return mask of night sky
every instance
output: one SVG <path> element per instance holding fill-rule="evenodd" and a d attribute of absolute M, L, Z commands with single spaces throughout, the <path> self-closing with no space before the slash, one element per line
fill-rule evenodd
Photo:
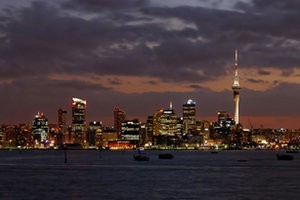
<path fill-rule="evenodd" d="M 295 0 L 172 0 L 44 0 L 5 0 L 0 2 L 0 99 L 1 105 L 0 124 L 15 123 L 30 123 L 37 112 L 43 112 L 51 123 L 57 123 L 57 108 L 65 108 L 68 112 L 68 122 L 71 122 L 71 97 L 79 97 L 87 100 L 87 121 L 103 121 L 105 125 L 110 125 L 113 118 L 113 109 L 117 105 L 125 111 L 128 119 L 138 118 L 143 121 L 159 109 L 168 107 L 171 100 L 177 116 L 182 116 L 182 104 L 190 98 L 197 102 L 197 119 L 204 120 L 217 121 L 217 111 L 229 111 L 233 117 L 233 96 L 231 87 L 233 82 L 234 49 L 239 49 L 239 72 L 241 89 L 240 96 L 240 122 L 247 128 L 253 127 L 276 128 L 300 128 L 300 1 Z"/>

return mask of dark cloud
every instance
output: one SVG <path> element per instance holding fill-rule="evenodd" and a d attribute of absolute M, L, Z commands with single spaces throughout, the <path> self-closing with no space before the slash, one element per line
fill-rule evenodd
<path fill-rule="evenodd" d="M 130 9 L 131 10 L 135 8 L 143 7 L 147 5 L 148 5 L 149 1 L 147 0 L 124 0 L 120 1 L 106 0 L 70 0 L 63 4 L 64 9 L 65 8 L 72 9 L 76 9 L 89 11 L 96 12 L 107 10 L 109 11 L 116 10 Z"/>
<path fill-rule="evenodd" d="M 251 91 L 246 89 L 241 91 L 241 113 L 244 113 L 245 115 L 268 116 L 296 116 L 299 114 L 294 110 L 299 110 L 298 102 L 300 101 L 300 95 L 294 91 L 298 91 L 300 88 L 299 84 L 292 84 L 282 83 L 269 90 L 262 92 L 255 91 Z"/>
<path fill-rule="evenodd" d="M 144 83 L 152 85 L 157 85 L 159 83 L 156 81 L 148 81 Z"/>
<path fill-rule="evenodd" d="M 121 81 L 117 78 L 113 78 L 109 79 L 110 84 L 115 85 L 120 85 L 121 83 Z"/>
<path fill-rule="evenodd" d="M 300 5 L 300 2 L 296 0 L 280 1 L 282 0 L 252 0 L 252 2 L 251 3 L 239 2 L 237 3 L 236 7 L 245 11 L 252 12 L 260 14 L 269 13 L 267 12 L 276 13 L 298 13 Z"/>
<path fill-rule="evenodd" d="M 258 74 L 261 75 L 271 75 L 271 72 L 264 70 L 260 69 L 259 71 L 258 69 Z"/>
<path fill-rule="evenodd" d="M 189 86 L 189 87 L 194 89 L 199 90 L 203 88 L 202 86 L 192 84 L 192 85 Z"/>
<path fill-rule="evenodd" d="M 300 63 L 298 46 L 292 38 L 283 37 L 286 32 L 285 26 L 290 26 L 290 24 L 283 24 L 282 20 L 277 21 L 270 18 L 250 13 L 242 13 L 231 11 L 218 10 L 201 7 L 151 7 L 148 2 L 128 0 L 118 4 L 114 1 L 69 1 L 64 7 L 71 4 L 87 12 L 89 7 L 111 9 L 109 13 L 99 13 L 98 17 L 89 19 L 69 14 L 72 7 L 66 12 L 57 6 L 50 5 L 45 2 L 35 2 L 29 7 L 22 8 L 13 14 L 7 23 L 8 13 L 5 19 L 6 25 L 1 28 L 5 35 L 2 39 L 0 50 L 2 56 L 1 65 L 1 75 L 6 77 L 15 76 L 22 76 L 41 75 L 64 72 L 77 74 L 82 72 L 103 74 L 154 76 L 166 80 L 187 81 L 200 81 L 214 78 L 226 73 L 225 67 L 232 64 L 232 55 L 233 49 L 238 48 L 240 52 L 241 67 L 246 66 L 264 66 L 287 67 Z M 173 30 L 168 28 L 164 19 L 176 18 L 183 21 L 176 26 L 183 26 L 189 23 L 196 25 L 197 29 L 188 27 L 183 27 Z M 137 13 L 133 14 L 125 10 L 120 11 L 119 8 L 133 8 L 137 8 Z M 158 44 L 153 47 L 148 46 L 148 42 Z M 204 71 L 202 75 L 194 72 L 198 70 Z M 253 4 L 246 4 L 249 8 Z"/>
<path fill-rule="evenodd" d="M 263 80 L 259 80 L 251 78 L 247 79 L 248 82 L 255 83 L 265 83 L 265 81 Z"/>

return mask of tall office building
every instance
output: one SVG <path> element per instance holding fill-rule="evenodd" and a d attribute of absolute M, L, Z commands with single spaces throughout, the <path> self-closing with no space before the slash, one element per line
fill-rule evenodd
<path fill-rule="evenodd" d="M 66 120 L 67 116 L 67 111 L 63 109 L 59 108 L 61 109 L 58 109 L 58 123 L 59 133 L 62 137 L 62 142 L 65 143 L 69 143 L 70 138 L 69 137 L 67 124 Z"/>
<path fill-rule="evenodd" d="M 159 135 L 162 136 L 175 136 L 177 132 L 178 134 L 177 121 L 177 117 L 175 114 L 175 112 L 171 105 L 169 109 L 164 109 L 161 114 L 159 118 Z"/>
<path fill-rule="evenodd" d="M 153 116 L 149 116 L 147 117 L 146 130 L 146 142 L 152 142 L 153 140 L 152 141 L 153 137 L 153 124 L 154 118 Z"/>
<path fill-rule="evenodd" d="M 64 133 L 67 129 L 66 119 L 67 113 L 67 111 L 60 108 L 59 110 L 58 108 L 58 126 L 60 130 Z"/>
<path fill-rule="evenodd" d="M 183 104 L 183 129 L 184 133 L 195 133 L 196 131 L 196 102 L 190 99 L 188 101 Z"/>
<path fill-rule="evenodd" d="M 87 139 L 89 146 L 95 146 L 96 144 L 102 147 L 102 141 L 98 141 L 96 140 L 99 139 L 101 140 L 102 136 L 103 126 L 102 127 L 102 122 L 96 121 L 92 121 L 94 122 L 90 122 L 89 125 L 87 133 Z"/>
<path fill-rule="evenodd" d="M 121 110 L 117 105 L 114 109 L 114 127 L 116 132 L 118 136 L 121 136 L 122 122 L 124 122 L 126 118 L 126 116 L 125 112 Z"/>
<path fill-rule="evenodd" d="M 137 119 L 133 119 L 135 120 L 126 120 L 122 122 L 121 131 L 121 139 L 125 141 L 130 141 L 131 144 L 135 145 L 139 145 L 140 136 L 141 130 L 141 124 L 139 120 Z"/>
<path fill-rule="evenodd" d="M 86 123 L 85 119 L 86 111 L 86 100 L 84 100 L 77 98 L 72 98 L 72 115 L 71 134 L 71 142 L 74 143 L 78 143 L 84 146 L 87 141 L 86 140 Z"/>
<path fill-rule="evenodd" d="M 152 133 L 153 137 L 155 137 L 159 135 L 159 134 L 160 118 L 163 113 L 163 109 L 161 109 L 159 110 L 153 114 L 153 120 L 152 124 L 153 122 Z"/>
<path fill-rule="evenodd" d="M 231 117 L 230 119 L 230 115 L 229 112 L 225 111 L 220 111 L 217 113 L 218 117 L 217 115 L 218 119 L 218 125 L 223 126 L 229 126 L 227 125 L 230 120 L 231 123 L 232 119 Z"/>
<path fill-rule="evenodd" d="M 34 147 L 38 148 L 45 147 L 47 146 L 47 142 L 49 130 L 48 123 L 48 118 L 47 120 L 43 113 L 37 113 L 37 114 L 33 120 L 32 123 L 32 131 L 34 143 Z"/>
<path fill-rule="evenodd" d="M 234 76 L 232 88 L 233 92 L 234 102 L 234 120 L 236 125 L 239 124 L 239 108 L 240 94 L 240 90 L 241 88 L 239 83 L 238 70 L 238 52 L 239 51 L 235 50 L 234 59 Z"/>

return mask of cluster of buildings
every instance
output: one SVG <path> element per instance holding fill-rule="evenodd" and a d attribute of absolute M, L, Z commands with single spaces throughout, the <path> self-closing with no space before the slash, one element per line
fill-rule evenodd
<path fill-rule="evenodd" d="M 237 51 L 235 51 L 234 62 L 234 77 L 232 86 L 234 103 L 234 114 L 233 119 L 227 111 L 221 111 L 217 113 L 217 122 L 201 121 L 196 119 L 196 102 L 190 99 L 183 103 L 181 117 L 176 114 L 171 102 L 169 108 L 161 109 L 148 116 L 146 122 L 142 122 L 138 119 L 127 119 L 126 114 L 120 107 L 116 106 L 113 111 L 114 117 L 114 123 L 113 127 L 106 127 L 99 121 L 86 122 L 86 109 L 87 101 L 79 98 L 72 98 L 71 124 L 67 124 L 67 111 L 63 109 L 58 109 L 58 124 L 49 124 L 47 119 L 43 113 L 37 113 L 30 125 L 23 124 L 17 125 L 2 125 L 0 131 L 0 148 L 62 148 L 66 146 L 70 148 L 87 148 L 132 149 L 141 146 L 148 148 L 154 148 L 162 149 L 166 148 L 183 149 L 195 149 L 218 148 L 236 149 L 249 148 L 281 148 L 290 147 L 297 148 L 299 144 L 300 135 L 299 131 L 294 131 L 283 129 L 276 130 L 270 129 L 260 129 L 254 130 L 244 129 L 239 120 L 239 113 L 240 87 L 238 74 Z"/>

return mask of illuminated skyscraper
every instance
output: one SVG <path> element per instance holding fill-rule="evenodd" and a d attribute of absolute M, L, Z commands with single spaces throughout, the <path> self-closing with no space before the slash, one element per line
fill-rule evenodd
<path fill-rule="evenodd" d="M 175 136 L 177 132 L 178 134 L 177 123 L 177 117 L 173 108 L 172 107 L 172 103 L 170 103 L 170 108 L 168 109 L 164 109 L 161 114 L 159 118 L 159 135 L 162 136 Z"/>
<path fill-rule="evenodd" d="M 159 135 L 160 119 L 160 118 L 163 113 L 163 109 L 160 109 L 160 110 L 153 114 L 153 120 L 152 124 L 153 122 L 153 127 L 152 132 L 153 130 L 153 136 L 155 137 Z"/>
<path fill-rule="evenodd" d="M 126 115 L 124 111 L 123 111 L 117 106 L 116 108 L 115 106 L 114 113 L 114 127 L 117 134 L 119 136 L 121 135 L 122 123 L 123 122 L 125 121 L 126 117 Z"/>
<path fill-rule="evenodd" d="M 35 117 L 32 122 L 32 131 L 34 143 L 34 147 L 38 148 L 45 147 L 47 144 L 48 135 L 49 131 L 48 123 L 48 119 L 46 119 L 43 113 L 38 113 Z"/>
<path fill-rule="evenodd" d="M 234 74 L 233 84 L 232 86 L 234 101 L 234 120 L 236 125 L 239 124 L 239 108 L 240 94 L 240 90 L 241 88 L 239 83 L 238 70 L 238 52 L 239 51 L 235 50 L 234 61 L 234 69 L 235 67 Z"/>
<path fill-rule="evenodd" d="M 86 123 L 85 119 L 86 109 L 86 100 L 84 100 L 77 98 L 72 98 L 72 123 L 71 127 L 72 135 L 72 143 L 79 143 L 83 145 L 86 143 Z"/>
<path fill-rule="evenodd" d="M 183 129 L 184 133 L 194 133 L 196 130 L 196 102 L 190 99 L 188 101 L 183 104 Z"/>
<path fill-rule="evenodd" d="M 141 128 L 141 124 L 139 120 L 137 119 L 133 119 L 135 120 L 124 120 L 126 121 L 122 122 L 121 133 L 121 139 L 126 141 L 130 141 L 132 145 L 138 145 L 139 143 Z"/>

